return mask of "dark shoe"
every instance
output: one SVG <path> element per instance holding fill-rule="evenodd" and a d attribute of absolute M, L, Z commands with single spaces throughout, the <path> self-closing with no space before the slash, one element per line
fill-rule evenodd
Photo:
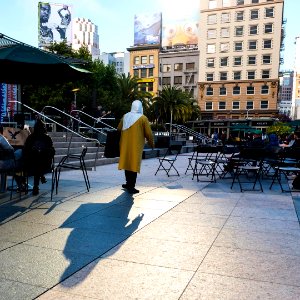
<path fill-rule="evenodd" d="M 42 184 L 46 183 L 47 181 L 45 177 L 46 176 L 41 176 L 41 178 L 40 179 Z"/>
<path fill-rule="evenodd" d="M 19 193 L 26 192 L 26 185 L 24 184 L 20 184 L 19 186 L 18 184 L 17 191 Z"/>
<path fill-rule="evenodd" d="M 134 188 L 129 188 L 128 191 L 130 194 L 134 194 L 139 193 L 139 190 L 138 190 Z"/>
<path fill-rule="evenodd" d="M 128 189 L 128 185 L 126 184 L 122 184 L 122 188 L 127 189 Z"/>
<path fill-rule="evenodd" d="M 38 195 L 39 193 L 39 187 L 38 186 L 34 186 L 33 189 L 32 194 L 34 195 Z"/>

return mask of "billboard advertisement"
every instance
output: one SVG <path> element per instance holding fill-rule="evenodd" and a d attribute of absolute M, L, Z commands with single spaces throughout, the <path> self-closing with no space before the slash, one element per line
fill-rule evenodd
<path fill-rule="evenodd" d="M 184 19 L 171 20 L 163 22 L 162 31 L 162 47 L 172 47 L 181 46 L 194 45 L 198 45 L 199 25 L 198 18 L 192 19 L 182 18 Z"/>
<path fill-rule="evenodd" d="M 72 44 L 72 7 L 62 4 L 54 4 L 46 2 L 38 2 L 38 26 L 39 30 L 38 37 L 38 41 L 39 47 L 43 47 L 51 44 L 55 42 L 59 43 L 66 39 L 68 44 Z"/>
<path fill-rule="evenodd" d="M 0 123 L 11 120 L 13 117 L 16 110 L 17 106 L 16 102 L 10 102 L 13 101 L 17 101 L 17 95 L 18 91 L 17 86 L 16 84 L 6 84 L 2 83 L 1 85 L 0 83 Z"/>
<path fill-rule="evenodd" d="M 134 18 L 134 46 L 143 45 L 160 44 L 161 36 L 162 17 L 161 13 L 155 13 L 151 14 L 143 14 L 135 15 Z"/>

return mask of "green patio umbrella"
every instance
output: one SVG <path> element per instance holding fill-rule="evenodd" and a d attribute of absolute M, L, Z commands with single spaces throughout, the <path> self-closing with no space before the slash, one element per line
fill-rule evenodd
<path fill-rule="evenodd" d="M 76 81 L 87 77 L 91 72 L 73 65 L 68 62 L 67 59 L 54 54 L 26 44 L 19 42 L 0 33 L 0 83 L 29 84 L 33 84 L 37 83 L 40 84 L 59 83 L 69 81 Z"/>

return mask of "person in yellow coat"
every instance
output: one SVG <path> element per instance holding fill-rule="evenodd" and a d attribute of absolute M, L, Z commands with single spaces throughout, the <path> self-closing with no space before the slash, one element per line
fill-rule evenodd
<path fill-rule="evenodd" d="M 152 131 L 147 117 L 143 113 L 143 108 L 141 100 L 136 100 L 132 102 L 131 111 L 125 114 L 121 120 L 118 126 L 118 130 L 121 131 L 120 144 L 120 156 L 118 168 L 120 170 L 125 170 L 125 175 L 126 183 L 121 186 L 130 193 L 134 194 L 140 192 L 135 188 L 137 173 L 140 173 L 140 169 L 143 151 L 145 144 L 146 139 L 148 143 L 153 149 L 154 145 L 154 141 Z"/>

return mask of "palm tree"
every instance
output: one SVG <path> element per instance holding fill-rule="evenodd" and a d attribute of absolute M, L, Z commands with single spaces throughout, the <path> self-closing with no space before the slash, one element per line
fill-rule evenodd
<path fill-rule="evenodd" d="M 126 76 L 123 72 L 123 74 L 117 76 L 117 80 L 118 108 L 116 111 L 118 111 L 120 116 L 121 116 L 126 112 L 130 111 L 131 104 L 135 99 L 141 100 L 144 106 L 148 104 L 147 99 L 151 98 L 151 94 L 147 92 L 141 90 L 141 87 L 137 77 L 133 77 L 129 74 Z"/>
<path fill-rule="evenodd" d="M 161 91 L 159 96 L 153 99 L 154 103 L 153 105 L 157 115 L 157 121 L 163 123 L 170 121 L 170 127 L 173 121 L 173 120 L 183 122 L 191 118 L 194 111 L 193 106 L 193 101 L 190 97 L 190 95 L 182 90 L 176 86 L 170 87 L 172 86 L 164 86 L 162 91 Z"/>

